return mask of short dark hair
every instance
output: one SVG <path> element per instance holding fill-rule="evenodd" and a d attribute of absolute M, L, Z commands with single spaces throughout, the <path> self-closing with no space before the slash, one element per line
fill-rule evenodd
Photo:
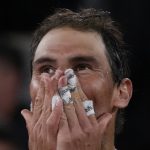
<path fill-rule="evenodd" d="M 127 51 L 125 48 L 125 46 L 122 35 L 114 21 L 111 18 L 109 14 L 111 14 L 110 13 L 106 11 L 98 10 L 92 8 L 90 9 L 84 9 L 77 13 L 67 9 L 61 9 L 57 10 L 54 14 L 49 16 L 42 22 L 40 26 L 36 31 L 34 35 L 31 47 L 31 54 L 32 58 L 31 59 L 33 60 L 35 53 L 37 47 L 40 42 L 45 34 L 49 31 L 56 28 L 66 27 L 70 27 L 77 30 L 85 32 L 87 31 L 96 32 L 101 35 L 107 50 L 107 56 L 112 72 L 112 76 L 114 80 L 115 83 L 120 83 L 120 81 L 124 78 L 129 76 L 128 61 Z"/>
<path fill-rule="evenodd" d="M 46 33 L 53 29 L 65 27 L 69 27 L 79 31 L 86 32 L 86 31 L 91 32 L 95 32 L 99 34 L 101 36 L 106 47 L 106 55 L 108 59 L 111 68 L 113 81 L 118 85 L 119 85 L 123 78 L 125 78 L 129 76 L 128 57 L 128 52 L 124 43 L 122 33 L 119 31 L 118 26 L 111 18 L 109 12 L 100 10 L 97 10 L 93 8 L 89 8 L 91 9 L 84 9 L 78 12 L 74 12 L 70 10 L 66 9 L 61 9 L 57 10 L 54 14 L 49 16 L 41 23 L 39 28 L 36 31 L 34 35 L 31 47 L 31 62 L 32 62 L 38 45 Z M 122 119 L 117 119 L 116 118 L 117 124 L 122 124 L 122 123 Z M 119 120 L 121 121 L 120 123 L 118 123 Z M 118 113 L 118 117 L 119 115 L 121 113 Z"/>

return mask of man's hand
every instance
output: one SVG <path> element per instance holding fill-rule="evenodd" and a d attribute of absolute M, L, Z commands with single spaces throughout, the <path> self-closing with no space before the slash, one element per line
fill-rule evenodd
<path fill-rule="evenodd" d="M 51 79 L 48 74 L 45 74 L 41 75 L 41 78 L 39 88 L 35 100 L 32 100 L 33 104 L 32 112 L 28 110 L 24 110 L 21 112 L 26 122 L 27 127 L 29 136 L 29 149 L 32 150 L 54 150 L 56 149 L 57 139 L 57 135 L 59 124 L 60 118 L 62 114 L 62 109 L 63 105 L 61 100 L 57 102 L 52 112 L 52 108 L 51 105 L 52 101 L 51 101 L 54 94 L 56 94 L 57 90 L 58 80 L 62 73 L 59 69 Z"/>
<path fill-rule="evenodd" d="M 100 120 L 96 120 L 95 114 L 88 116 L 87 115 L 84 109 L 83 104 L 84 101 L 88 100 L 88 99 L 82 90 L 80 85 L 77 81 L 77 86 L 74 91 L 71 92 L 71 97 L 73 101 L 73 103 L 64 104 L 64 108 L 63 117 L 61 117 L 61 119 L 59 127 L 57 142 L 57 150 L 100 150 L 103 137 L 105 130 L 112 116 L 111 114 L 107 113 L 102 115 L 99 119 Z M 65 77 L 61 77 L 58 83 L 58 87 L 59 89 L 68 85 Z"/>
<path fill-rule="evenodd" d="M 26 121 L 28 131 L 29 135 L 29 149 L 32 150 L 91 150 L 100 150 L 103 137 L 106 128 L 111 118 L 111 114 L 107 113 L 103 115 L 97 121 L 94 113 L 88 117 L 83 106 L 84 101 L 88 100 L 86 96 L 82 90 L 78 81 L 76 87 L 71 93 L 71 97 L 74 103 L 63 104 L 61 99 L 59 102 L 58 100 L 52 111 L 52 98 L 57 92 L 61 87 L 68 86 L 67 79 L 60 71 L 56 71 L 55 75 L 51 78 L 46 74 L 41 77 L 39 89 L 36 97 L 33 104 L 33 111 L 31 112 L 27 110 L 23 110 L 22 113 Z"/>

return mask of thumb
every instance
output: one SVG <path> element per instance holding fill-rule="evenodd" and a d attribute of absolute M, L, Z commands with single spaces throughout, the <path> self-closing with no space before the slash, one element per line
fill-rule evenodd
<path fill-rule="evenodd" d="M 21 112 L 21 114 L 25 120 L 27 129 L 28 129 L 28 132 L 30 132 L 31 126 L 31 121 L 33 113 L 26 109 L 23 109 Z"/>
<path fill-rule="evenodd" d="M 102 134 L 104 133 L 112 117 L 112 114 L 108 113 L 106 113 L 102 115 L 98 120 L 99 128 Z"/>

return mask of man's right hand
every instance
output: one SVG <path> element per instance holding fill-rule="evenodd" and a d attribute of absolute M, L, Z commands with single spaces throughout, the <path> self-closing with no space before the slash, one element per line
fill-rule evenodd
<path fill-rule="evenodd" d="M 56 149 L 57 139 L 57 134 L 59 126 L 60 117 L 62 116 L 63 105 L 61 100 L 57 102 L 52 112 L 51 102 L 52 104 L 52 98 L 57 91 L 57 86 L 58 80 L 60 77 L 62 73 L 59 69 L 51 79 L 48 74 L 42 74 L 41 77 L 39 88 L 35 99 L 31 101 L 33 102 L 32 111 L 27 110 L 25 109 L 21 112 L 26 122 L 27 130 L 28 128 L 29 142 L 29 149 L 32 150 L 54 150 Z"/>

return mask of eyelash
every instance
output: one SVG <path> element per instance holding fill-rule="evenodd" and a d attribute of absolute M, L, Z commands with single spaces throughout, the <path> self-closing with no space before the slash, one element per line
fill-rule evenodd
<path fill-rule="evenodd" d="M 82 71 L 87 69 L 91 70 L 93 68 L 88 64 L 79 64 L 77 65 L 72 69 L 76 72 Z M 82 70 L 77 70 L 80 68 Z"/>
<path fill-rule="evenodd" d="M 46 66 L 42 66 L 40 69 L 40 73 L 45 73 L 54 74 L 56 69 L 53 67 L 49 65 L 44 65 Z M 52 71 L 54 72 L 50 72 L 50 69 L 54 70 Z"/>

